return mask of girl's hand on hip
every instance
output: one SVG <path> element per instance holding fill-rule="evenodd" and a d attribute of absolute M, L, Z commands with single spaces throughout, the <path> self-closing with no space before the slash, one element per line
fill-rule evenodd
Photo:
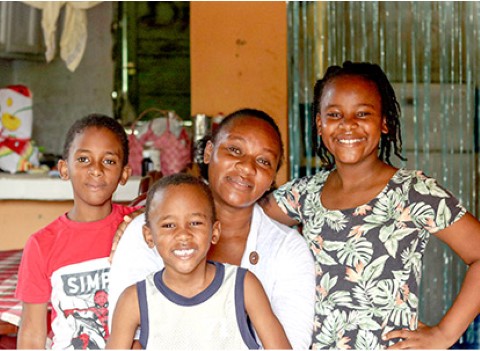
<path fill-rule="evenodd" d="M 388 333 L 383 336 L 383 340 L 388 340 L 400 338 L 402 340 L 387 348 L 388 349 L 448 349 L 453 343 L 449 341 L 449 339 L 438 326 L 431 327 L 419 322 L 417 330 L 395 330 Z"/>

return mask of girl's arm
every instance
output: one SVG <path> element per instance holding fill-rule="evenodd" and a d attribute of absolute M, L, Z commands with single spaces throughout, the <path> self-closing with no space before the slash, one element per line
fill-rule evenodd
<path fill-rule="evenodd" d="M 453 304 L 437 326 L 430 327 L 422 325 L 415 331 L 392 331 L 387 334 L 387 339 L 396 338 L 402 338 L 406 340 L 397 343 L 389 348 L 391 349 L 404 348 L 423 349 L 427 348 L 440 349 L 447 349 L 456 342 L 465 331 L 469 325 L 480 312 L 480 223 L 474 216 L 467 212 L 462 218 L 450 226 L 436 233 L 436 236 L 443 241 L 469 266 L 460 291 Z"/>
<path fill-rule="evenodd" d="M 265 213 L 271 218 L 275 220 L 288 226 L 292 226 L 300 224 L 298 222 L 287 215 L 280 207 L 274 197 L 272 192 L 259 200 L 258 204 L 262 207 Z"/>
<path fill-rule="evenodd" d="M 120 296 L 114 311 L 111 333 L 106 345 L 106 349 L 131 349 L 135 332 L 140 323 L 140 313 L 137 292 L 136 285 L 132 285 L 126 289 Z"/>
<path fill-rule="evenodd" d="M 273 312 L 271 308 L 270 303 L 259 280 L 251 272 L 247 271 L 245 277 L 244 286 L 246 311 L 259 337 L 264 349 L 292 349 L 282 326 Z"/>
<path fill-rule="evenodd" d="M 22 315 L 21 324 L 18 332 L 17 349 L 45 349 L 47 334 L 47 303 L 34 304 L 30 303 L 22 303 Z"/>

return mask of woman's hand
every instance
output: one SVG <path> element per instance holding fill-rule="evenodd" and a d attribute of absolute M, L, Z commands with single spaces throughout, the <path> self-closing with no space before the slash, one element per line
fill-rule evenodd
<path fill-rule="evenodd" d="M 124 222 L 120 223 L 115 233 L 112 244 L 111 252 L 109 258 L 109 262 L 112 263 L 113 257 L 117 248 L 119 242 L 128 225 L 132 222 L 131 221 L 139 215 L 145 212 L 145 208 L 143 207 L 129 214 L 124 216 Z"/>
<path fill-rule="evenodd" d="M 439 326 L 435 326 L 431 327 L 419 322 L 417 330 L 395 330 L 388 333 L 382 338 L 385 340 L 400 338 L 404 340 L 398 342 L 391 346 L 387 349 L 448 349 L 455 341 L 452 342 L 445 333 L 441 330 Z"/>

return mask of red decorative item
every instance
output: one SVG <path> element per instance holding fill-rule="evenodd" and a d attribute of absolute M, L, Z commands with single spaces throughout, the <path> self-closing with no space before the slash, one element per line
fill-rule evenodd
<path fill-rule="evenodd" d="M 32 97 L 31 91 L 26 86 L 22 85 L 10 85 L 5 88 L 7 88 L 13 90 L 21 94 L 26 97 Z"/>
<path fill-rule="evenodd" d="M 168 175 L 179 172 L 186 168 L 191 161 L 191 142 L 185 129 L 183 127 L 178 139 L 170 129 L 170 120 L 171 112 L 154 108 L 150 108 L 142 112 L 132 125 L 129 137 L 128 135 L 130 152 L 129 155 L 129 163 L 132 169 L 132 175 L 141 175 L 142 172 L 141 163 L 143 157 L 142 152 L 146 143 L 151 142 L 156 149 L 160 150 L 161 171 L 164 175 Z M 155 134 L 152 128 L 152 120 L 149 122 L 147 131 L 139 137 L 134 135 L 136 123 L 142 119 L 148 112 L 159 112 L 166 116 L 167 122 L 166 130 L 160 135 Z"/>
<path fill-rule="evenodd" d="M 191 144 L 185 129 L 183 127 L 178 138 L 170 131 L 170 115 L 167 119 L 167 128 L 163 134 L 155 140 L 153 145 L 160 151 L 161 170 L 164 176 L 170 175 L 182 171 L 191 161 Z"/>

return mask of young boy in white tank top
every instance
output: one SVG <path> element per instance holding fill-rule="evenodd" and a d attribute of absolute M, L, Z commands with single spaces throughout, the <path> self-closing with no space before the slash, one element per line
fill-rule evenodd
<path fill-rule="evenodd" d="M 129 287 L 121 295 L 114 313 L 111 335 L 106 347 L 112 349 L 125 349 L 131 347 L 137 327 L 141 325 L 140 342 L 143 348 L 168 349 L 258 349 L 259 345 L 256 341 L 252 328 L 256 331 L 264 348 L 285 349 L 291 346 L 281 325 L 271 309 L 270 304 L 260 282 L 251 272 L 236 266 L 207 261 L 206 256 L 211 244 L 217 244 L 220 234 L 220 222 L 216 220 L 213 198 L 209 187 L 200 179 L 184 174 L 178 174 L 160 179 L 149 191 L 146 206 L 146 222 L 143 228 L 144 237 L 150 247 L 156 247 L 165 265 L 163 270 L 149 275 L 145 280 Z"/>

